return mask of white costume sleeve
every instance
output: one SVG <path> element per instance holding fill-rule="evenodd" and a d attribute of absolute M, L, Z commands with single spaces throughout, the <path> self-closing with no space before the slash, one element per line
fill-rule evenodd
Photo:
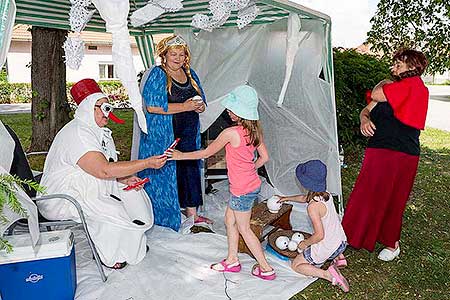
<path fill-rule="evenodd" d="M 101 143 L 95 135 L 91 133 L 89 129 L 85 128 L 77 128 L 77 134 L 70 138 L 72 139 L 69 147 L 65 147 L 65 156 L 69 165 L 75 166 L 78 162 L 80 158 L 84 155 L 89 152 L 99 152 L 104 154 L 102 150 Z"/>

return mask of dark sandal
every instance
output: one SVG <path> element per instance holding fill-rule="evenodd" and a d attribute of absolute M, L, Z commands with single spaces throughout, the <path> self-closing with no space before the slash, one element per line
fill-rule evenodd
<path fill-rule="evenodd" d="M 127 262 L 119 262 L 115 263 L 112 267 L 107 266 L 102 262 L 101 262 L 103 266 L 104 266 L 110 269 L 118 270 L 123 269 L 126 265 L 127 267 Z"/>

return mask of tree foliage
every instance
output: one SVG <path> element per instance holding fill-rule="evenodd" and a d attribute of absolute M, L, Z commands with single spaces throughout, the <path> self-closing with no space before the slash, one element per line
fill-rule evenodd
<path fill-rule="evenodd" d="M 431 74 L 440 73 L 450 69 L 450 0 L 380 0 L 377 9 L 375 16 L 371 19 L 372 28 L 368 33 L 368 38 L 367 42 L 372 45 L 372 50 L 381 51 L 386 56 L 391 56 L 397 49 L 405 47 L 410 47 L 423 52 L 427 57 L 429 61 L 429 66 L 426 72 Z"/>
<path fill-rule="evenodd" d="M 45 193 L 45 188 L 37 183 L 33 181 L 29 180 L 24 180 L 14 175 L 6 174 L 0 174 L 0 224 L 7 224 L 9 221 L 3 214 L 4 207 L 7 206 L 14 212 L 23 217 L 27 217 L 27 212 L 21 205 L 17 197 L 17 193 L 19 188 L 26 186 L 37 191 L 41 193 Z M 6 249 L 8 253 L 12 251 L 12 246 L 4 239 L 0 235 L 0 250 Z"/>
<path fill-rule="evenodd" d="M 361 54 L 353 50 L 334 49 L 335 96 L 336 100 L 339 143 L 343 145 L 347 150 L 352 147 L 365 145 L 367 139 L 360 134 L 360 124 L 359 115 L 361 110 L 366 106 L 365 93 L 367 90 L 371 89 L 380 81 L 390 77 L 389 66 L 386 62 L 374 56 L 365 54 Z"/>

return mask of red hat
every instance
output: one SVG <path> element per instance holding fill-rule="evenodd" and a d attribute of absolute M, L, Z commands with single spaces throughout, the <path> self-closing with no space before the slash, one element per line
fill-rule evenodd
<path fill-rule="evenodd" d="M 78 105 L 88 96 L 97 93 L 101 93 L 106 98 L 108 97 L 102 93 L 102 91 L 95 80 L 91 79 L 83 79 L 74 84 L 71 89 L 70 92 L 74 100 L 77 104 Z M 108 117 L 113 121 L 117 123 L 122 124 L 125 122 L 121 119 L 116 116 L 111 112 L 110 112 Z"/>

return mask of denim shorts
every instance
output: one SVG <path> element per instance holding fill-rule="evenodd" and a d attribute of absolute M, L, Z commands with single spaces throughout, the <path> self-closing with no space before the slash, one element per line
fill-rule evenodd
<path fill-rule="evenodd" d="M 257 188 L 257 189 L 249 193 L 239 196 L 234 196 L 232 193 L 228 204 L 228 205 L 232 210 L 236 211 L 245 212 L 251 210 L 255 201 L 258 197 L 258 195 L 260 191 L 260 187 Z"/>
<path fill-rule="evenodd" d="M 309 246 L 303 251 L 303 255 L 305 259 L 306 260 L 312 265 L 317 266 L 321 266 L 324 262 L 319 263 L 315 262 L 314 261 L 311 256 L 311 246 Z M 344 252 L 347 246 L 347 242 L 345 241 L 343 241 L 336 251 L 331 254 L 331 256 L 326 260 L 332 260 L 334 259 L 342 253 Z"/>

